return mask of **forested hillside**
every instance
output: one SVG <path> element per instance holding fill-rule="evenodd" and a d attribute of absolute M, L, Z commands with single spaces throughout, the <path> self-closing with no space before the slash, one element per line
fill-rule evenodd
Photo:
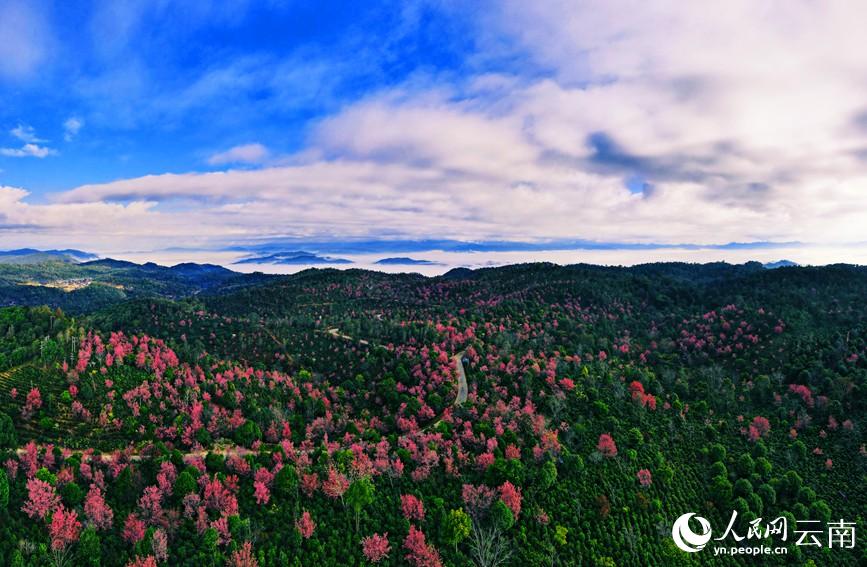
<path fill-rule="evenodd" d="M 867 502 L 867 269 L 849 266 L 765 270 L 760 264 L 656 264 L 625 268 L 536 264 L 451 272 L 436 278 L 350 270 L 309 270 L 293 276 L 242 276 L 211 267 L 160 268 L 99 262 L 80 265 L 2 266 L 1 303 L 19 305 L 0 312 L 0 564 L 19 565 L 543 565 L 861 565 L 867 561 L 863 542 L 849 549 L 796 545 L 791 533 L 799 520 L 855 522 L 860 536 Z M 755 557 L 682 552 L 671 539 L 673 520 L 690 511 L 708 519 L 720 536 L 735 510 L 734 532 L 746 536 L 753 520 L 784 517 L 790 527 L 786 554 Z M 21 292 L 21 280 L 53 281 L 83 274 L 112 290 L 108 295 L 90 288 Z"/>

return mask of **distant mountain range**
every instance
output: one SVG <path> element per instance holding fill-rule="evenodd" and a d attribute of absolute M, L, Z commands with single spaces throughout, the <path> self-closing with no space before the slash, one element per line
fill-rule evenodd
<path fill-rule="evenodd" d="M 73 249 L 53 250 L 41 250 L 29 248 L 21 248 L 12 250 L 0 251 L 0 264 L 35 264 L 52 261 L 59 262 L 79 263 L 97 259 L 98 255 Z"/>
<path fill-rule="evenodd" d="M 800 265 L 790 260 L 783 259 L 778 261 L 763 264 L 763 267 L 767 269 L 773 269 L 785 267 L 797 267 Z"/>
<path fill-rule="evenodd" d="M 442 264 L 428 260 L 419 259 L 415 259 L 407 257 L 393 257 L 391 258 L 384 258 L 375 262 L 376 265 L 429 265 L 433 266 Z"/>
<path fill-rule="evenodd" d="M 331 278 L 340 281 L 356 277 L 363 270 L 337 270 L 328 264 L 353 264 L 350 260 L 302 251 L 276 253 L 240 260 L 241 264 L 273 263 L 311 265 L 322 264 L 294 275 L 267 275 L 260 272 L 239 273 L 218 265 L 185 263 L 169 267 L 150 262 L 143 264 L 109 258 L 93 259 L 95 255 L 75 250 L 48 250 L 20 249 L 0 253 L 5 262 L 0 262 L 0 305 L 49 305 L 74 314 L 95 311 L 131 300 L 159 298 L 172 300 L 197 296 L 210 297 L 231 293 L 256 294 L 263 284 L 283 285 L 308 279 Z M 676 263 L 656 263 L 633 266 L 628 268 L 579 264 L 567 266 L 545 263 L 533 263 L 476 269 L 456 268 L 432 279 L 438 281 L 483 280 L 495 285 L 503 278 L 544 278 L 576 272 L 591 274 L 611 274 L 612 278 L 627 275 L 649 281 L 662 278 L 680 285 L 706 285 L 735 280 L 761 286 L 789 274 L 807 278 L 818 273 L 841 273 L 861 277 L 867 273 L 867 267 L 840 265 L 812 268 L 797 267 L 793 261 L 781 260 L 763 265 L 755 261 L 737 265 L 720 262 L 704 264 Z M 405 256 L 383 257 L 376 263 L 381 266 L 429 265 L 430 261 Z M 417 274 L 389 275 L 376 271 L 366 271 L 377 281 L 422 278 Z"/>
<path fill-rule="evenodd" d="M 67 253 L 56 251 L 16 252 L 16 263 L 0 263 L 0 305 L 47 305 L 75 313 L 109 306 L 132 299 L 159 297 L 173 299 L 255 285 L 272 278 L 261 273 L 241 274 L 218 265 L 185 263 L 169 267 L 150 262 L 143 264 L 109 258 L 81 261 L 76 259 L 96 257 L 85 253 Z M 30 258 L 30 262 L 20 262 L 21 258 Z"/>
<path fill-rule="evenodd" d="M 281 252 L 265 255 L 255 256 L 236 261 L 235 264 L 270 264 L 293 265 L 309 265 L 332 264 L 351 264 L 351 260 L 326 256 L 320 256 L 314 253 L 303 251 L 292 251 L 288 252 Z"/>
<path fill-rule="evenodd" d="M 234 262 L 234 264 L 268 264 L 291 265 L 329 265 L 350 264 L 354 261 L 345 258 L 329 256 L 301 250 L 272 252 L 254 255 Z M 436 266 L 441 264 L 433 261 L 408 257 L 387 257 L 374 262 L 375 265 L 390 266 L 417 266 L 421 265 Z"/>
<path fill-rule="evenodd" d="M 143 264 L 138 264 L 128 261 L 105 258 L 81 263 L 80 266 L 91 267 L 102 267 L 118 269 L 129 269 L 141 271 L 148 271 L 161 274 L 171 274 L 177 277 L 185 278 L 222 277 L 238 275 L 237 273 L 224 267 L 212 264 L 182 263 L 169 267 L 150 262 Z"/>

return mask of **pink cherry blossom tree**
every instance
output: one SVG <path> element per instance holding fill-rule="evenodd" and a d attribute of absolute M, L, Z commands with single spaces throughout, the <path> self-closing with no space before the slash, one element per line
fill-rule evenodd
<path fill-rule="evenodd" d="M 305 539 L 309 539 L 313 534 L 316 528 L 316 525 L 309 512 L 305 510 L 300 518 L 296 521 L 295 525 L 301 535 Z"/>
<path fill-rule="evenodd" d="M 521 510 L 522 496 L 520 489 L 515 487 L 511 482 L 506 481 L 498 488 L 500 498 L 503 502 L 511 511 L 515 520 L 517 520 Z"/>
<path fill-rule="evenodd" d="M 250 542 L 246 542 L 230 556 L 228 563 L 229 567 L 259 567 L 259 564 L 253 554 L 252 545 Z"/>
<path fill-rule="evenodd" d="M 31 518 L 43 518 L 57 507 L 60 503 L 60 498 L 56 493 L 55 488 L 47 482 L 38 479 L 34 477 L 29 479 L 26 484 L 28 494 L 28 498 L 21 509 Z"/>
<path fill-rule="evenodd" d="M 640 469 L 637 473 L 637 478 L 639 482 L 642 487 L 649 487 L 652 483 L 652 476 L 651 472 L 647 469 Z"/>
<path fill-rule="evenodd" d="M 67 547 L 77 541 L 81 528 L 81 522 L 78 520 L 77 513 L 60 505 L 53 513 L 49 529 L 49 533 L 51 541 L 51 547 L 53 551 L 65 551 Z"/>
<path fill-rule="evenodd" d="M 422 501 L 415 496 L 410 494 L 400 496 L 402 513 L 406 519 L 411 521 L 414 520 L 423 521 L 425 516 L 425 511 Z"/>
<path fill-rule="evenodd" d="M 381 535 L 376 533 L 370 536 L 363 538 L 362 543 L 363 554 L 367 560 L 373 563 L 378 563 L 387 557 L 390 551 L 390 546 L 388 538 L 388 533 Z"/>
<path fill-rule="evenodd" d="M 127 516 L 124 526 L 123 535 L 124 539 L 130 543 L 134 544 L 142 540 L 145 535 L 145 523 L 137 517 L 136 513 L 132 513 Z"/>
<path fill-rule="evenodd" d="M 612 458 L 617 456 L 618 450 L 615 442 L 612 436 L 606 432 L 600 435 L 597 445 L 597 451 L 605 457 Z"/>
<path fill-rule="evenodd" d="M 426 538 L 422 531 L 411 525 L 409 532 L 404 541 L 403 546 L 407 551 L 406 558 L 410 563 L 416 567 L 441 567 L 442 563 L 438 551 L 432 546 L 426 543 Z"/>
<path fill-rule="evenodd" d="M 113 510 L 106 503 L 101 489 L 95 484 L 91 484 L 90 488 L 84 502 L 84 511 L 87 518 L 91 525 L 98 530 L 106 530 L 112 528 L 113 516 Z"/>

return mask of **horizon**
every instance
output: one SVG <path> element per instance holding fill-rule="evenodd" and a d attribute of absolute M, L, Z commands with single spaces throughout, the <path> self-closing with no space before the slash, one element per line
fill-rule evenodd
<path fill-rule="evenodd" d="M 649 264 L 684 264 L 697 265 L 724 264 L 735 266 L 756 263 L 767 269 L 774 269 L 782 267 L 819 267 L 837 265 L 860 267 L 865 264 L 839 262 L 816 264 L 795 262 L 788 258 L 762 261 L 749 257 L 742 261 L 732 261 L 724 259 L 697 261 L 686 259 L 668 259 L 645 261 L 639 258 L 629 263 L 601 263 L 579 258 L 519 258 L 503 262 L 451 263 L 443 261 L 419 261 L 415 258 L 377 254 L 347 254 L 336 262 L 278 264 L 274 263 L 243 262 L 248 255 L 233 255 L 229 261 L 224 257 L 206 257 L 198 261 L 190 261 L 184 257 L 166 258 L 163 262 L 150 259 L 151 253 L 128 254 L 115 257 L 98 255 L 79 250 L 29 249 L 0 250 L 0 255 L 29 252 L 44 253 L 82 253 L 88 257 L 75 259 L 72 263 L 85 264 L 107 260 L 132 263 L 136 265 L 153 264 L 167 269 L 186 264 L 215 266 L 224 268 L 238 274 L 292 275 L 309 270 L 353 270 L 372 271 L 389 274 L 414 274 L 426 277 L 436 277 L 457 269 L 481 270 L 526 265 L 548 264 L 563 267 L 583 265 L 626 269 Z M 402 260 L 415 260 L 406 263 Z"/>
<path fill-rule="evenodd" d="M 285 254 L 310 241 L 315 255 L 357 244 L 424 243 L 388 254 L 456 265 L 554 259 L 609 264 L 663 261 L 746 261 L 748 252 L 762 263 L 787 257 L 800 264 L 867 263 L 867 228 L 860 218 L 867 209 L 867 112 L 857 78 L 867 72 L 867 58 L 849 38 L 858 36 L 856 8 L 798 3 L 773 11 L 747 3 L 728 3 L 712 17 L 704 7 L 662 2 L 647 5 L 487 2 L 467 6 L 446 2 L 291 5 L 250 3 L 179 5 L 160 3 L 54 5 L 10 0 L 0 5 L 0 94 L 6 102 L 0 110 L 0 248 L 80 248 L 103 256 L 161 261 L 238 261 L 235 252 Z M 176 249 L 180 241 L 188 251 L 184 260 Z"/>

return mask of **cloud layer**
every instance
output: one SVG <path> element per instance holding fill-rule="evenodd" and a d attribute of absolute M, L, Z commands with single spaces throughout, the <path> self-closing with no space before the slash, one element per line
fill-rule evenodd
<path fill-rule="evenodd" d="M 176 245 L 179 238 L 202 245 L 221 246 L 279 239 L 444 238 L 463 240 L 514 240 L 579 239 L 610 242 L 723 244 L 728 242 L 795 241 L 828 244 L 867 242 L 867 102 L 862 95 L 867 77 L 867 58 L 859 40 L 867 8 L 850 3 L 779 2 L 728 2 L 724 3 L 507 1 L 476 12 L 455 5 L 436 8 L 473 29 L 476 40 L 457 73 L 425 72 L 360 95 L 306 125 L 299 149 L 284 154 L 261 143 L 226 144 L 218 151 L 202 149 L 204 163 L 225 170 L 159 173 L 72 188 L 49 196 L 48 202 L 32 203 L 25 189 L 0 187 L 0 220 L 22 241 L 66 234 L 80 247 L 102 250 Z M 194 111 L 195 92 L 224 88 L 243 76 L 254 82 L 263 78 L 263 59 L 249 60 L 230 74 L 213 71 L 164 108 L 169 114 Z M 2 148 L 4 155 L 46 157 L 51 151 L 24 128 L 21 147 Z M 65 127 L 71 140 L 84 122 L 76 118 Z M 322 71 L 311 80 L 325 80 Z"/>

